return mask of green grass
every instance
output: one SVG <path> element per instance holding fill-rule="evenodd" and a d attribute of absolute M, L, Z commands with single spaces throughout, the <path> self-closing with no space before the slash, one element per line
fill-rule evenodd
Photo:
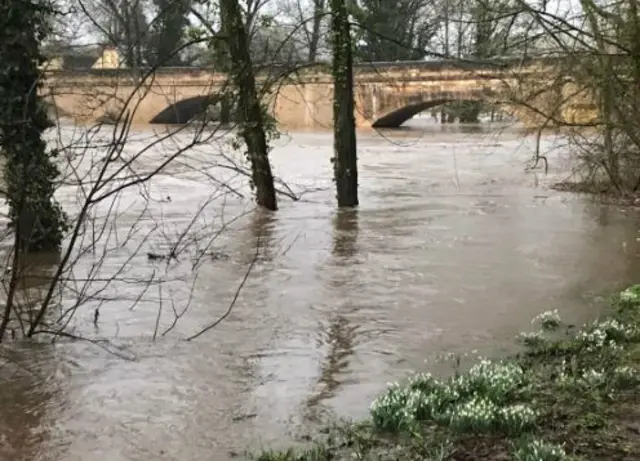
<path fill-rule="evenodd" d="M 544 313 L 533 319 L 541 330 L 519 337 L 526 349 L 522 354 L 497 362 L 483 359 L 468 371 L 440 381 L 427 373 L 417 373 L 390 387 L 372 403 L 369 420 L 360 422 L 337 424 L 316 440 L 311 448 L 281 452 L 265 451 L 255 457 L 260 461 L 326 461 L 357 460 L 380 461 L 446 460 L 459 461 L 489 460 L 542 461 L 584 460 L 630 461 L 640 458 L 640 286 L 633 286 L 614 298 L 609 317 L 585 325 L 573 333 L 559 333 L 566 330 L 557 311 Z"/>

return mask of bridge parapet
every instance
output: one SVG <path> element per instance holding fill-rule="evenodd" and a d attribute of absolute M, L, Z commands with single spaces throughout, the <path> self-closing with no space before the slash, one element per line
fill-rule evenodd
<path fill-rule="evenodd" d="M 419 112 L 435 105 L 455 100 L 482 100 L 498 104 L 517 114 L 527 123 L 537 123 L 532 115 L 525 117 L 525 112 L 516 102 L 525 102 L 542 109 L 538 113 L 548 112 L 550 105 L 559 100 L 559 93 L 551 91 L 549 81 L 553 80 L 553 61 L 543 60 L 516 61 L 512 60 L 501 64 L 458 62 L 449 61 L 406 63 L 371 63 L 357 66 L 354 78 L 356 90 L 356 118 L 359 126 L 376 126 L 383 122 L 395 126 Z M 227 81 L 227 75 L 210 68 L 162 68 L 153 73 L 126 69 L 56 70 L 47 73 L 44 88 L 65 112 L 71 114 L 81 114 L 83 119 L 98 118 L 106 113 L 121 110 L 127 102 L 137 108 L 133 120 L 144 124 L 154 120 L 161 120 L 165 123 L 183 123 L 197 112 L 201 113 Z M 275 82 L 265 94 L 274 116 L 281 124 L 291 128 L 326 128 L 331 127 L 333 82 L 327 63 L 296 69 L 296 73 L 283 66 L 273 66 L 258 73 L 257 78 L 261 84 Z M 534 115 L 537 110 L 528 110 Z"/>
<path fill-rule="evenodd" d="M 550 60 L 520 60 L 512 59 L 480 62 L 447 60 L 435 61 L 388 62 L 361 63 L 354 66 L 354 77 L 375 81 L 394 79 L 409 79 L 422 78 L 441 79 L 445 75 L 476 75 L 491 78 L 513 71 L 519 74 L 545 72 L 554 61 Z M 49 69 L 45 77 L 58 80 L 65 79 L 74 79 L 74 81 L 102 79 L 107 80 L 138 81 L 142 78 L 164 78 L 201 80 L 205 78 L 216 81 L 226 80 L 226 74 L 218 72 L 215 67 L 162 67 L 155 69 L 130 69 L 121 67 L 107 68 L 94 67 L 78 69 Z M 330 63 L 320 63 L 297 65 L 288 64 L 257 67 L 257 77 L 262 80 L 279 76 L 292 78 L 302 83 L 324 82 L 332 78 Z"/>

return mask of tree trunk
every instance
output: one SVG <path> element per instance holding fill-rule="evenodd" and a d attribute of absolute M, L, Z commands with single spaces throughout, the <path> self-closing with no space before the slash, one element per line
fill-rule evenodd
<path fill-rule="evenodd" d="M 357 145 L 356 141 L 354 107 L 353 70 L 353 54 L 348 13 L 344 0 L 331 0 L 330 4 L 332 16 L 331 23 L 333 55 L 334 97 L 334 156 L 332 160 L 334 165 L 334 174 L 337 190 L 338 207 L 353 207 L 358 205 Z"/>
<path fill-rule="evenodd" d="M 259 205 L 270 210 L 277 210 L 277 203 L 274 182 L 268 155 L 268 147 L 265 130 L 265 115 L 256 88 L 255 78 L 248 46 L 246 33 L 238 0 L 221 0 L 221 19 L 229 33 L 225 38 L 231 60 L 231 78 L 238 92 L 238 101 L 237 105 L 240 125 L 240 132 L 246 144 L 248 157 L 251 164 L 252 174 L 252 182 L 256 189 L 256 200 Z"/>
<path fill-rule="evenodd" d="M 481 109 L 481 103 L 475 101 L 471 101 L 462 104 L 461 112 L 459 113 L 460 123 L 479 123 L 479 117 Z"/>
<path fill-rule="evenodd" d="M 320 32 L 325 6 L 325 0 L 314 0 L 314 14 L 312 26 L 312 30 L 309 43 L 308 62 L 312 63 L 316 61 L 318 52 L 318 48 L 320 40 Z"/>
<path fill-rule="evenodd" d="M 231 106 L 232 108 L 230 94 L 225 90 L 220 98 L 219 105 L 220 109 L 219 114 L 219 123 L 223 125 L 228 125 L 231 121 Z"/>
<path fill-rule="evenodd" d="M 53 159 L 55 152 L 48 151 L 43 134 L 52 124 L 42 103 L 42 97 L 38 95 L 41 73 L 37 66 L 44 61 L 40 48 L 41 32 L 52 14 L 52 8 L 43 1 L 7 0 L 0 3 L 0 15 L 4 20 L 0 35 L 0 61 L 4 66 L 4 70 L 0 75 L 0 106 L 3 110 L 0 114 L 0 154 L 4 162 L 3 172 L 9 206 L 9 226 L 17 233 L 19 242 L 16 251 L 30 252 L 43 251 L 59 251 L 67 227 L 66 217 L 54 197 L 56 181 L 60 173 Z"/>
<path fill-rule="evenodd" d="M 230 48 L 225 37 L 230 37 L 227 21 L 227 17 L 223 13 L 221 8 L 220 15 L 220 26 L 219 35 L 222 40 L 215 40 L 213 44 L 216 68 L 221 72 L 229 74 L 231 70 L 231 60 L 229 54 Z M 231 123 L 231 92 L 229 87 L 232 82 L 228 81 L 226 86 L 223 88 L 220 96 L 219 105 L 220 110 L 219 115 L 219 122 L 224 125 Z"/>

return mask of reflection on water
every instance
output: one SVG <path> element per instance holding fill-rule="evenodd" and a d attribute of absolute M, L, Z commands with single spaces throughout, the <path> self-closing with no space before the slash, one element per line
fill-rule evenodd
<path fill-rule="evenodd" d="M 535 142 L 514 128 L 499 132 L 432 124 L 394 131 L 361 133 L 359 143 L 361 207 L 336 212 L 331 167 L 332 137 L 325 133 L 300 133 L 282 137 L 272 154 L 275 172 L 297 192 L 308 191 L 298 203 L 281 199 L 281 209 L 272 214 L 230 192 L 209 208 L 201 206 L 226 180 L 228 189 L 248 193 L 246 178 L 211 165 L 212 147 L 193 150 L 185 161 L 152 181 L 144 191 L 149 203 L 134 189 L 121 197 L 116 231 L 126 236 L 132 222 L 151 236 L 138 257 L 125 247 L 105 254 L 102 275 L 118 269 L 123 261 L 133 258 L 126 272 L 127 279 L 144 280 L 159 273 L 167 281 L 161 290 L 144 291 L 141 283 L 115 283 L 100 294 L 105 298 L 97 331 L 92 324 L 93 305 L 81 307 L 72 325 L 76 333 L 113 337 L 114 347 L 137 359 L 130 362 L 87 344 L 67 341 L 30 348 L 11 343 L 0 350 L 2 388 L 0 426 L 0 458 L 20 460 L 223 460 L 249 447 L 279 444 L 330 416 L 362 417 L 371 401 L 389 382 L 424 366 L 424 361 L 445 352 L 461 353 L 474 349 L 485 355 L 513 351 L 513 339 L 542 310 L 557 308 L 571 323 L 591 318 L 600 306 L 586 301 L 634 280 L 638 273 L 637 216 L 575 196 L 550 191 L 544 187 L 564 174 L 565 162 L 557 153 L 549 176 L 524 171 Z M 168 264 L 148 260 L 146 253 L 176 240 L 198 210 L 203 210 L 196 236 L 181 239 L 198 243 L 199 265 L 184 257 Z M 233 309 L 219 326 L 191 342 L 181 341 L 221 317 L 234 301 Z M 95 260 L 81 257 L 75 271 L 87 274 Z M 150 169 L 166 152 L 152 151 L 142 166 Z M 136 150 L 147 144 L 149 133 L 141 133 L 128 147 Z M 75 193 L 61 191 L 64 207 L 74 207 Z M 30 273 L 50 274 L 46 265 L 32 267 Z M 169 334 L 152 337 L 156 323 Z M 235 300 L 239 285 L 250 268 L 250 276 Z M 151 232 L 163 221 L 167 235 Z M 556 142 L 550 136 L 543 141 L 548 149 Z M 212 239 L 223 223 L 226 231 Z"/>
<path fill-rule="evenodd" d="M 350 259 L 356 254 L 357 250 L 356 246 L 358 233 L 358 209 L 338 210 L 334 219 L 334 229 L 332 253 L 337 259 L 347 265 L 351 263 Z M 335 263 L 340 264 L 340 262 Z"/>
<path fill-rule="evenodd" d="M 1 267 L 5 268 L 1 278 L 2 286 L 7 298 L 11 297 L 11 304 L 14 314 L 6 327 L 10 337 L 15 339 L 24 336 L 27 332 L 29 320 L 33 318 L 47 294 L 49 283 L 53 276 L 60 261 L 60 255 L 56 253 L 51 254 L 21 255 L 14 261 L 12 252 L 7 252 Z M 51 304 L 53 308 L 49 312 L 50 317 L 55 316 L 60 317 L 63 313 L 57 294 L 53 295 Z M 13 263 L 17 264 L 14 271 L 10 270 Z"/>
<path fill-rule="evenodd" d="M 259 208 L 254 211 L 252 215 L 250 226 L 252 238 L 248 240 L 258 247 L 258 254 L 261 261 L 272 261 L 275 255 L 275 251 L 279 245 L 274 241 L 277 222 L 276 214 L 270 211 Z"/>
<path fill-rule="evenodd" d="M 0 459 L 50 459 L 42 448 L 56 445 L 55 437 L 50 433 L 56 422 L 50 410 L 50 403 L 57 400 L 58 410 L 64 405 L 64 396 L 60 392 L 57 371 L 65 365 L 58 362 L 50 345 L 31 344 L 24 347 L 0 347 L 0 385 L 2 389 L 0 396 Z"/>
<path fill-rule="evenodd" d="M 351 274 L 337 271 L 338 276 L 328 280 L 328 289 L 341 295 L 343 301 L 335 313 L 326 321 L 321 321 L 318 328 L 318 338 L 316 343 L 319 350 L 325 350 L 325 357 L 320 366 L 320 373 L 316 389 L 306 403 L 310 419 L 323 400 L 334 397 L 336 391 L 347 378 L 350 357 L 354 352 L 354 343 L 359 327 L 351 323 L 347 314 L 355 307 L 349 305 L 350 292 L 352 285 L 349 279 Z M 356 253 L 356 246 L 358 234 L 358 209 L 346 209 L 337 211 L 333 221 L 333 236 L 332 255 L 334 260 L 329 263 L 339 267 L 347 267 L 355 263 L 352 259 Z"/>

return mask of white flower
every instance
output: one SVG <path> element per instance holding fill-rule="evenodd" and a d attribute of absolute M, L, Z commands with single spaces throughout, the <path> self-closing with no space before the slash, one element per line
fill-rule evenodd
<path fill-rule="evenodd" d="M 531 427 L 535 422 L 538 415 L 536 411 L 527 405 L 521 404 L 517 404 L 505 407 L 504 407 L 499 410 L 497 415 L 501 422 L 505 430 L 514 433 L 518 433 Z"/>
<path fill-rule="evenodd" d="M 532 319 L 532 324 L 540 323 L 543 329 L 553 329 L 559 326 L 561 322 L 561 318 L 559 314 L 557 309 L 550 311 L 546 311 L 538 315 Z"/>
<path fill-rule="evenodd" d="M 606 384 L 606 375 L 603 369 L 599 371 L 594 369 L 590 369 L 582 373 L 582 380 L 590 387 L 598 387 Z"/>
<path fill-rule="evenodd" d="M 541 331 L 536 331 L 534 332 L 521 332 L 518 336 L 518 340 L 528 347 L 536 347 L 541 345 L 545 343 L 546 339 L 544 335 Z"/>
<path fill-rule="evenodd" d="M 638 328 L 632 325 L 624 324 L 615 319 L 609 319 L 599 322 L 593 322 L 587 325 L 584 325 L 577 335 L 575 339 L 579 342 L 589 351 L 593 351 L 605 347 L 616 349 L 620 348 L 619 342 L 623 342 L 633 340 L 638 337 Z"/>
<path fill-rule="evenodd" d="M 465 374 L 461 375 L 455 380 L 453 384 L 461 394 L 484 396 L 498 402 L 504 400 L 510 394 L 522 385 L 524 381 L 524 373 L 521 367 L 512 363 L 495 363 L 483 358 L 481 362 L 475 365 Z"/>
<path fill-rule="evenodd" d="M 475 398 L 452 408 L 449 415 L 449 423 L 451 428 L 460 432 L 487 432 L 496 425 L 496 417 L 498 409 L 497 405 L 485 398 Z"/>
<path fill-rule="evenodd" d="M 561 446 L 545 442 L 541 440 L 533 440 L 517 449 L 514 454 L 515 461 L 564 461 L 568 458 L 564 450 Z"/>

